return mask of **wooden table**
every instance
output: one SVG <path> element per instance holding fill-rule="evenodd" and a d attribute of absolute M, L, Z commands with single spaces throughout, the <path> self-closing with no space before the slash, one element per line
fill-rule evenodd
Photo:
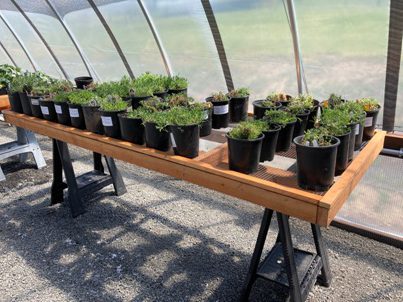
<path fill-rule="evenodd" d="M 265 207 L 265 211 L 245 287 L 243 299 L 247 299 L 252 285 L 256 278 L 260 277 L 271 280 L 277 278 L 275 282 L 287 285 L 293 302 L 305 300 L 309 290 L 317 280 L 329 287 L 331 277 L 326 252 L 322 239 L 319 226 L 328 226 L 349 196 L 352 191 L 383 148 L 385 132 L 379 130 L 372 139 L 366 143 L 342 175 L 336 178 L 334 185 L 326 192 L 316 192 L 300 189 L 297 185 L 295 164 L 286 169 L 261 164 L 257 173 L 248 175 L 228 170 L 227 147 L 223 133 L 216 132 L 204 139 L 222 142 L 217 147 L 207 152 L 201 152 L 198 158 L 190 159 L 163 152 L 74 128 L 5 110 L 4 115 L 7 122 L 51 138 L 57 141 L 75 145 L 98 153 L 197 184 Z M 289 216 L 296 217 L 311 223 L 317 254 L 297 250 L 292 247 L 290 231 L 288 220 Z M 258 268 L 263 247 L 274 210 L 277 214 L 279 231 L 277 243 L 262 265 Z M 295 148 L 286 153 L 280 153 L 275 156 L 281 156 L 295 162 Z M 274 270 L 279 269 L 279 265 L 286 269 L 286 274 L 274 276 Z M 317 271 L 322 271 L 319 277 Z"/>

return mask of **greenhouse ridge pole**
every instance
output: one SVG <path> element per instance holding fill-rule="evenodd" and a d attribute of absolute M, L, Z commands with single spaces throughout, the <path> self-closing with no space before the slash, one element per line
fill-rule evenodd
<path fill-rule="evenodd" d="M 17 4 L 15 0 L 10 0 L 17 9 L 22 15 L 36 33 L 42 42 L 49 52 L 55 62 L 63 74 L 63 76 L 67 79 L 69 78 L 68 75 L 61 64 L 49 45 L 40 32 L 33 23 L 21 7 Z"/>
<path fill-rule="evenodd" d="M 18 67 L 16 63 L 13 58 L 7 50 L 2 42 L 0 40 L 0 46 L 3 50 L 12 63 L 15 67 Z"/>
<path fill-rule="evenodd" d="M 156 43 L 158 47 L 163 60 L 166 71 L 169 76 L 173 75 L 172 67 L 169 58 L 165 49 L 163 45 L 160 37 L 152 18 L 151 17 L 147 8 L 142 0 L 138 0 L 138 3 L 141 9 L 153 35 Z"/>
<path fill-rule="evenodd" d="M 228 91 L 234 90 L 234 86 L 232 77 L 225 50 L 222 40 L 221 36 L 214 14 L 211 4 L 209 0 L 201 0 L 202 5 L 204 10 L 210 27 L 216 47 L 221 65 L 226 83 Z"/>
<path fill-rule="evenodd" d="M 20 46 L 23 51 L 24 52 L 33 68 L 34 71 L 37 71 L 38 67 L 34 60 L 28 51 L 25 45 L 18 35 L 14 30 L 12 26 L 11 25 L 3 15 L 0 11 L 0 18 L 4 23 L 14 37 L 17 42 Z"/>
<path fill-rule="evenodd" d="M 291 31 L 293 42 L 295 61 L 297 77 L 298 91 L 299 95 L 303 93 L 302 78 L 301 69 L 301 53 L 299 43 L 299 37 L 298 28 L 295 10 L 294 4 L 294 0 L 287 0 L 287 4 L 289 16 Z"/>
<path fill-rule="evenodd" d="M 84 56 L 83 52 L 77 41 L 60 14 L 59 13 L 54 5 L 51 1 L 52 0 L 44 0 L 53 12 L 60 23 L 69 37 L 71 41 L 75 47 L 88 73 L 88 75 L 93 76 L 90 69 L 89 64 Z"/>
<path fill-rule="evenodd" d="M 94 11 L 105 30 L 109 36 L 112 42 L 122 61 L 128 73 L 131 78 L 135 78 L 132 70 L 120 46 L 117 40 L 102 14 L 93 0 L 87 0 L 90 5 Z"/>

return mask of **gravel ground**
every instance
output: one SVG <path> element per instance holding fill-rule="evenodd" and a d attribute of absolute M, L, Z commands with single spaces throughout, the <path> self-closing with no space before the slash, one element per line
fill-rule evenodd
<path fill-rule="evenodd" d="M 237 301 L 248 267 L 263 211 L 261 207 L 163 175 L 121 162 L 117 162 L 129 192 L 118 198 L 112 194 L 112 187 L 107 187 L 86 202 L 87 213 L 73 220 L 66 204 L 49 207 L 49 191 L 51 183 L 51 141 L 43 137 L 38 137 L 48 166 L 40 171 L 31 162 L 20 164 L 11 159 L 1 164 L 8 180 L 0 183 L 0 301 Z M 328 247 L 334 282 L 330 288 L 315 286 L 307 301 L 403 301 L 403 251 L 360 236 L 331 227 L 322 231 Z M 312 250 L 313 246 L 309 224 L 295 219 L 290 219 L 295 247 Z M 276 293 L 277 289 L 262 281 L 256 281 L 250 301 L 282 301 L 284 297 Z M 85 150 L 71 147 L 71 153 L 77 174 L 91 169 L 91 154 Z M 0 143 L 11 140 L 14 136 L 14 130 L 2 123 L 0 127 Z M 269 250 L 275 240 L 277 227 L 274 220 L 265 249 Z"/>

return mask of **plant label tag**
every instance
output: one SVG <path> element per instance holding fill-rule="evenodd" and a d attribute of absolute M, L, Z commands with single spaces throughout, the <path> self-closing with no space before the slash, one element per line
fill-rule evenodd
<path fill-rule="evenodd" d="M 173 133 L 170 133 L 170 136 L 172 147 L 175 148 L 177 147 L 174 137 Z"/>
<path fill-rule="evenodd" d="M 61 105 L 55 105 L 55 110 L 57 114 L 62 114 L 62 109 Z"/>
<path fill-rule="evenodd" d="M 113 126 L 112 118 L 108 116 L 101 116 L 102 124 L 104 126 L 109 127 Z"/>
<path fill-rule="evenodd" d="M 34 105 L 39 105 L 39 100 L 37 99 L 31 99 L 31 104 Z"/>
<path fill-rule="evenodd" d="M 373 121 L 373 117 L 366 117 L 365 120 L 365 127 L 369 127 L 372 126 Z"/>
<path fill-rule="evenodd" d="M 206 120 L 208 119 L 209 115 L 209 111 L 207 110 L 204 111 L 203 119 Z"/>
<path fill-rule="evenodd" d="M 216 106 L 214 106 L 214 114 L 216 115 L 220 115 L 227 114 L 229 111 L 229 106 L 227 103 L 226 105 Z"/>
<path fill-rule="evenodd" d="M 44 106 L 40 106 L 42 114 L 45 115 L 49 115 L 49 111 L 48 107 Z"/>
<path fill-rule="evenodd" d="M 359 135 L 360 124 L 356 124 L 358 125 L 355 125 L 354 130 L 355 135 Z"/>
<path fill-rule="evenodd" d="M 79 113 L 78 109 L 74 108 L 69 108 L 70 117 L 72 117 L 76 118 L 80 116 Z"/>

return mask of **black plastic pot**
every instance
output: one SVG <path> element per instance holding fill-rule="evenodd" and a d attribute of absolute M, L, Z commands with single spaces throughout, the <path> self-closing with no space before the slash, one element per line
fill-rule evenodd
<path fill-rule="evenodd" d="M 101 119 L 104 130 L 104 134 L 109 137 L 118 138 L 120 138 L 121 131 L 119 121 L 118 114 L 125 113 L 126 111 L 127 110 L 115 111 L 104 111 L 100 111 L 101 115 Z"/>
<path fill-rule="evenodd" d="M 103 134 L 104 132 L 104 128 L 101 121 L 101 113 L 99 110 L 100 106 L 82 106 L 82 109 L 85 122 L 85 126 L 87 130 L 97 134 Z"/>
<path fill-rule="evenodd" d="M 48 101 L 40 100 L 39 102 L 41 111 L 44 119 L 49 121 L 56 122 L 57 120 L 57 115 L 54 106 L 54 102 L 52 101 Z"/>
<path fill-rule="evenodd" d="M 43 97 L 35 96 L 28 96 L 30 100 L 31 106 L 32 116 L 43 119 L 43 115 L 41 110 L 39 102 L 42 98 Z"/>
<path fill-rule="evenodd" d="M 54 102 L 54 106 L 57 117 L 57 121 L 61 124 L 69 126 L 71 125 L 71 121 L 69 111 L 69 107 L 67 102 L 60 102 L 58 103 Z"/>
<path fill-rule="evenodd" d="M 320 107 L 320 102 L 318 100 L 314 100 L 314 106 L 310 112 L 308 119 L 307 126 L 306 125 L 306 130 L 313 128 L 314 128 L 314 125 L 318 110 Z"/>
<path fill-rule="evenodd" d="M 362 124 L 358 124 L 360 125 L 355 126 L 354 133 L 355 131 L 355 142 L 354 151 L 356 151 L 360 149 L 362 145 L 363 137 L 364 125 Z"/>
<path fill-rule="evenodd" d="M 230 121 L 234 123 L 237 123 L 241 121 L 245 121 L 247 119 L 248 111 L 248 106 L 249 96 L 245 97 L 232 97 L 229 101 L 229 105 Z"/>
<path fill-rule="evenodd" d="M 70 119 L 71 121 L 71 125 L 79 129 L 86 129 L 84 116 L 83 115 L 82 105 L 68 103 Z"/>
<path fill-rule="evenodd" d="M 366 112 L 366 116 L 365 121 L 363 132 L 363 139 L 365 140 L 369 140 L 373 137 L 375 129 L 376 123 L 380 108 L 380 105 L 379 108 L 376 110 L 368 112 Z"/>
<path fill-rule="evenodd" d="M 19 92 L 19 95 L 23 112 L 23 113 L 27 115 L 32 116 L 32 111 L 29 97 L 28 97 L 27 93 L 23 92 Z"/>
<path fill-rule="evenodd" d="M 183 88 L 185 89 L 170 89 L 168 92 L 169 95 L 178 94 L 183 94 L 187 95 L 187 88 Z"/>
<path fill-rule="evenodd" d="M 285 152 L 289 150 L 293 138 L 293 134 L 296 121 L 284 125 L 286 126 L 280 128 L 282 129 L 280 130 L 276 147 L 276 152 Z"/>
<path fill-rule="evenodd" d="M 282 101 L 280 101 L 280 102 L 282 106 L 283 107 L 287 107 L 289 104 L 292 97 L 293 96 L 287 95 L 286 96 L 286 100 Z"/>
<path fill-rule="evenodd" d="M 156 149 L 162 151 L 168 151 L 170 147 L 170 138 L 169 131 L 166 129 L 160 130 L 156 128 L 156 124 L 147 122 L 146 124 L 145 122 L 145 135 L 146 145 L 147 147 Z"/>
<path fill-rule="evenodd" d="M 4 88 L 0 88 L 0 96 L 5 95 L 9 94 L 8 93 L 8 88 L 6 87 L 2 87 Z"/>
<path fill-rule="evenodd" d="M 257 171 L 262 147 L 262 144 L 264 137 L 263 133 L 258 139 L 252 140 L 235 139 L 228 136 L 227 133 L 228 149 L 229 169 L 239 172 L 249 174 Z"/>
<path fill-rule="evenodd" d="M 200 131 L 200 127 L 197 123 L 197 125 L 187 125 L 185 126 L 171 125 L 170 128 L 171 143 L 175 154 L 189 158 L 196 158 L 199 154 L 199 143 Z"/>
<path fill-rule="evenodd" d="M 262 119 L 265 115 L 266 110 L 277 110 L 281 108 L 282 106 L 280 102 L 277 102 L 275 107 L 266 107 L 261 104 L 264 100 L 257 100 L 252 103 L 253 105 L 253 110 L 254 118 L 255 120 L 260 119 Z"/>
<path fill-rule="evenodd" d="M 310 112 L 311 111 L 307 110 L 304 112 L 296 115 L 297 119 L 297 121 L 295 124 L 293 134 L 293 138 L 297 137 L 298 136 L 303 135 L 307 125 Z"/>
<path fill-rule="evenodd" d="M 212 102 L 213 106 L 212 119 L 212 128 L 217 129 L 224 128 L 228 127 L 229 123 L 229 101 L 221 101 L 217 102 L 217 101 L 213 102 L 211 97 L 205 99 L 207 100 L 205 101 Z"/>
<path fill-rule="evenodd" d="M 124 113 L 118 115 L 119 122 L 121 134 L 121 138 L 124 140 L 137 144 L 142 145 L 144 144 L 144 132 L 145 132 L 143 123 L 141 119 L 137 118 L 130 118 L 126 116 L 128 115 Z"/>
<path fill-rule="evenodd" d="M 145 100 L 150 98 L 153 96 L 130 96 L 126 98 L 126 101 L 131 101 L 131 105 L 134 111 L 136 109 L 140 106 L 140 102 L 143 100 Z"/>
<path fill-rule="evenodd" d="M 337 148 L 336 166 L 335 170 L 335 174 L 338 175 L 342 174 L 347 167 L 348 166 L 349 158 L 349 151 L 350 131 L 344 135 L 338 136 L 335 137 L 339 139 L 340 143 Z"/>
<path fill-rule="evenodd" d="M 164 91 L 166 92 L 154 93 L 154 96 L 156 96 L 164 100 L 165 100 L 166 96 L 168 95 L 168 91 Z"/>
<path fill-rule="evenodd" d="M 348 157 L 349 162 L 350 161 L 353 159 L 354 153 L 355 144 L 356 134 L 355 135 L 357 127 L 359 127 L 359 123 L 349 124 L 351 131 L 349 137 Z"/>
<path fill-rule="evenodd" d="M 326 191 L 333 184 L 335 172 L 337 153 L 337 149 L 340 143 L 339 139 L 332 137 L 332 145 L 319 147 L 307 146 L 300 143 L 303 137 L 302 135 L 293 139 L 296 146 L 297 160 L 297 171 L 298 185 L 302 188 L 307 190 L 322 191 Z"/>
<path fill-rule="evenodd" d="M 204 137 L 210 135 L 212 130 L 212 113 L 213 111 L 211 107 L 210 109 L 206 109 L 204 112 L 205 118 L 201 124 L 200 127 L 200 137 Z"/>
<path fill-rule="evenodd" d="M 272 125 L 270 130 L 266 131 L 263 131 L 264 137 L 262 144 L 262 146 L 260 158 L 260 162 L 268 161 L 272 161 L 274 157 L 279 134 L 281 127 L 277 125 Z"/>
<path fill-rule="evenodd" d="M 11 110 L 18 113 L 23 113 L 23 110 L 19 94 L 18 92 L 13 92 L 15 93 L 9 93 L 9 95 L 8 96 L 11 107 Z"/>
<path fill-rule="evenodd" d="M 93 78 L 88 76 L 82 76 L 80 77 L 76 77 L 74 80 L 78 89 L 84 89 L 86 85 L 87 86 L 89 85 L 93 82 Z"/>

